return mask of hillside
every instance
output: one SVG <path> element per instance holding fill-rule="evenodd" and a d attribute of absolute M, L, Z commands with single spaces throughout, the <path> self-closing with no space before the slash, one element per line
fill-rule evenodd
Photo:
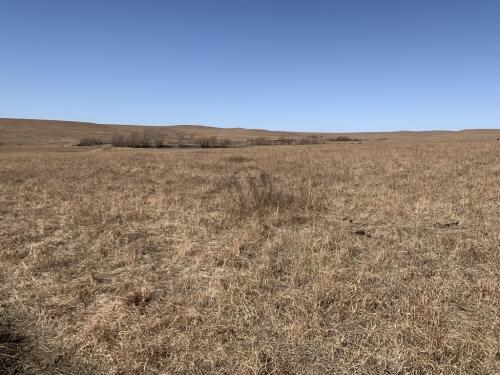
<path fill-rule="evenodd" d="M 242 140 L 260 137 L 268 138 L 291 137 L 305 137 L 313 135 L 327 137 L 343 135 L 370 140 L 385 140 L 404 141 L 445 140 L 449 141 L 470 140 L 495 140 L 500 137 L 500 129 L 485 130 L 466 130 L 454 132 L 448 131 L 432 131 L 412 132 L 408 131 L 392 132 L 348 133 L 315 133 L 271 131 L 255 129 L 231 128 L 223 128 L 195 125 L 180 125 L 148 127 L 137 125 L 118 125 L 83 122 L 25 119 L 0 119 L 0 144 L 9 145 L 73 145 L 83 138 L 98 138 L 109 141 L 114 134 L 124 134 L 149 128 L 170 138 L 183 137 L 198 137 L 213 136 L 235 140 Z"/>

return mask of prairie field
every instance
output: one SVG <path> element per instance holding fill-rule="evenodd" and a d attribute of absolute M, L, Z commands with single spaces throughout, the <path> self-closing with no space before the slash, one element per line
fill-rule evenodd
<path fill-rule="evenodd" d="M 205 149 L 146 149 L 4 145 L 0 150 L 0 374 L 495 374 L 500 372 L 500 141 L 456 141 L 332 143 L 323 145 Z"/>

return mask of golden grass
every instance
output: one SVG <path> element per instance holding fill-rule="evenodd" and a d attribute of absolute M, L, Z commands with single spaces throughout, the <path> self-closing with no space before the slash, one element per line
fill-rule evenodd
<path fill-rule="evenodd" d="M 499 372 L 500 180 L 500 148 L 498 142 L 367 143 L 213 150 L 43 149 L 1 147 L 0 158 L 0 373 L 55 374 L 379 374 L 491 374 Z M 246 200 L 233 192 L 238 183 L 244 197 L 254 185 L 257 193 Z"/>

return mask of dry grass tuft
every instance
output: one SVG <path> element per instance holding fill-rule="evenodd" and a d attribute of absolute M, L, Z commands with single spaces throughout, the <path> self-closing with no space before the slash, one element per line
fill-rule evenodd
<path fill-rule="evenodd" d="M 271 210 L 287 209 L 294 202 L 294 196 L 286 193 L 282 190 L 278 188 L 276 181 L 272 175 L 256 167 L 247 167 L 239 170 L 230 177 L 227 186 L 228 195 L 231 197 L 230 205 L 243 213 L 256 212 L 262 213 Z"/>
<path fill-rule="evenodd" d="M 231 156 L 225 159 L 229 162 L 236 163 L 243 163 L 252 161 L 252 160 L 243 156 L 239 155 L 234 155 L 236 156 Z"/>

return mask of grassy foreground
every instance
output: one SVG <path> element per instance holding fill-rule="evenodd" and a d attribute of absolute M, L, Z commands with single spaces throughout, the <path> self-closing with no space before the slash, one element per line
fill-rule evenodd
<path fill-rule="evenodd" d="M 488 374 L 499 373 L 500 191 L 500 146 L 498 142 L 374 143 L 211 150 L 147 150 L 1 147 L 0 152 L 0 374 L 307 374 L 426 373 Z"/>

